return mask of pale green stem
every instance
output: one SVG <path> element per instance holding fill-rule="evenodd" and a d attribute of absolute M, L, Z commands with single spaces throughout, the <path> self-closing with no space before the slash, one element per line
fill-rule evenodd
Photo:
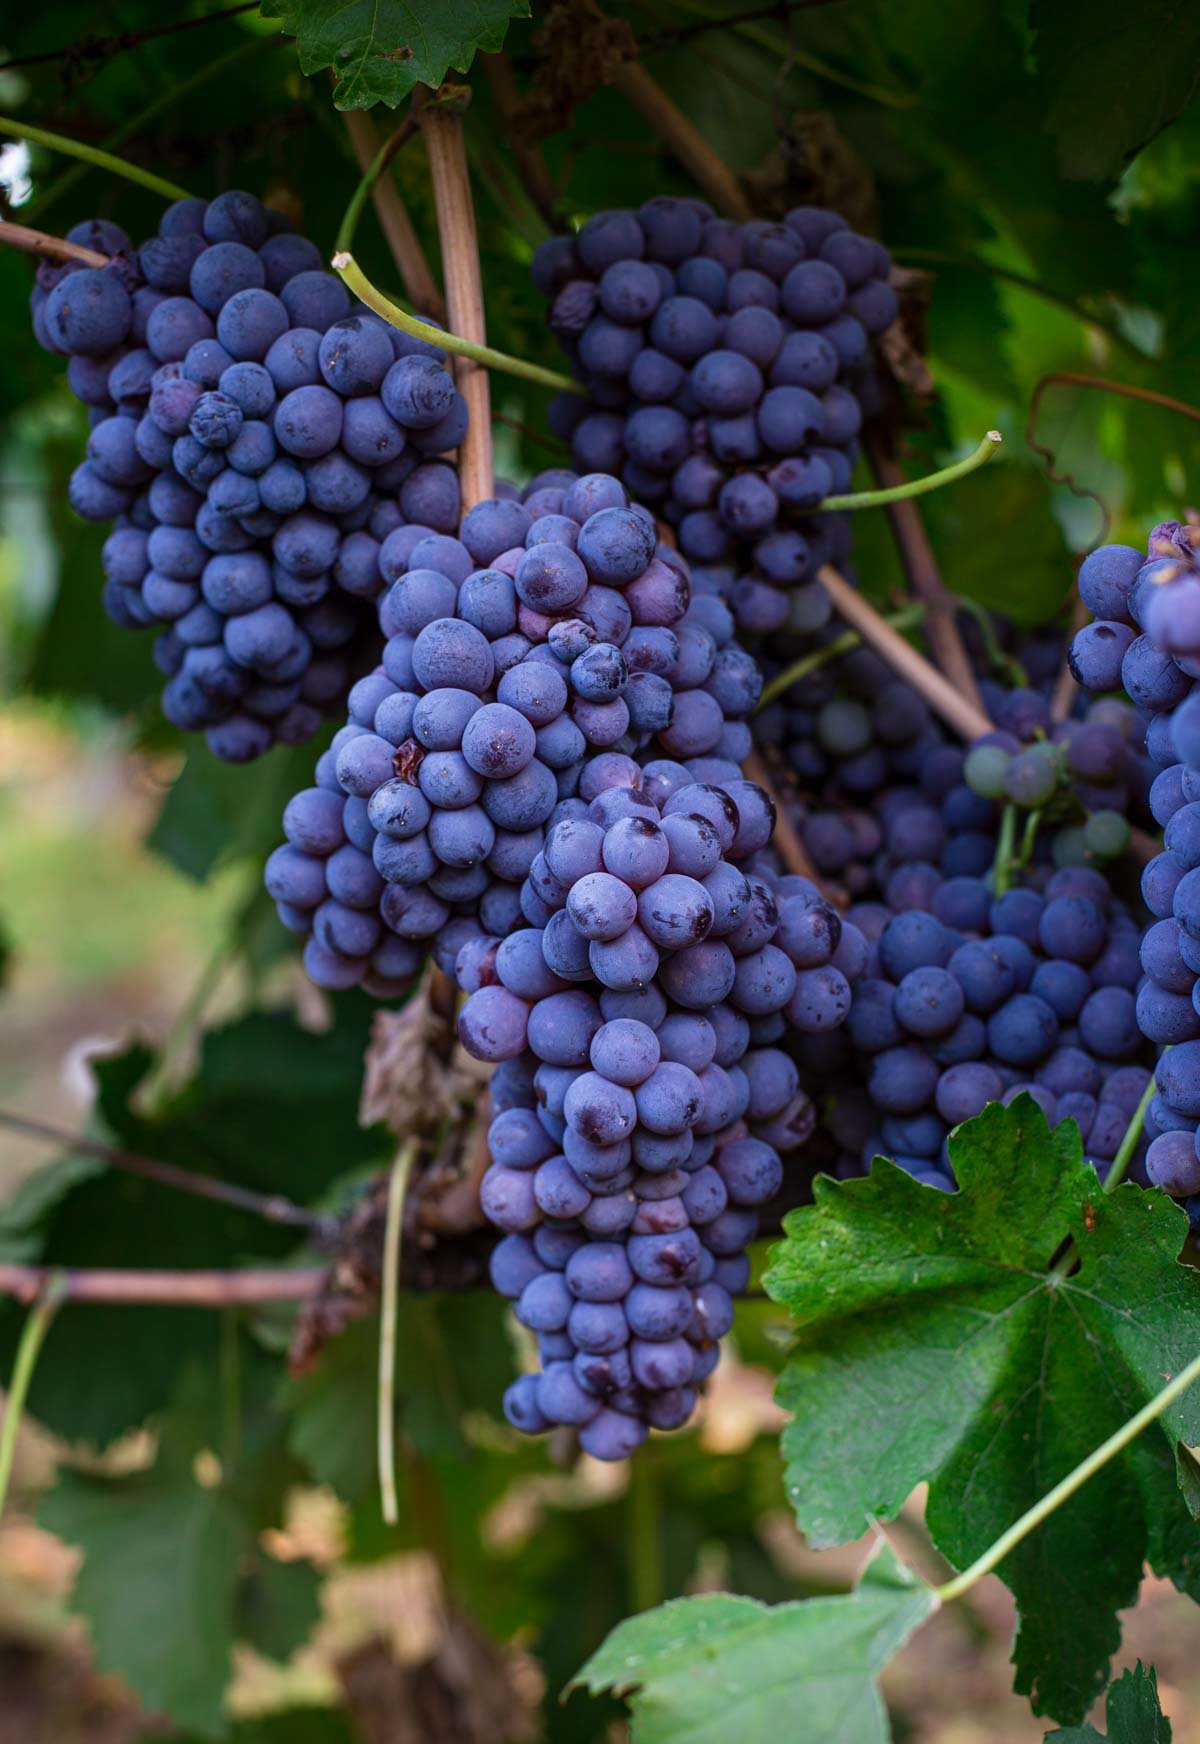
<path fill-rule="evenodd" d="M 1030 865 L 1041 817 L 1041 810 L 1037 809 L 1030 812 L 1027 818 L 1017 859 L 1018 869 L 1025 869 Z"/>
<path fill-rule="evenodd" d="M 0 116 L 0 134 L 4 134 L 72 156 L 127 180 L 140 184 L 172 201 L 192 197 L 189 191 L 136 165 L 131 164 L 108 152 L 47 130 L 32 126 L 9 117 Z"/>
<path fill-rule="evenodd" d="M 858 630 L 848 629 L 832 641 L 812 653 L 804 656 L 775 676 L 763 689 L 756 709 L 761 709 L 802 679 L 830 662 L 860 645 L 862 638 Z M 914 603 L 888 616 L 885 621 L 895 630 L 903 631 L 914 627 L 924 619 L 926 607 Z"/>
<path fill-rule="evenodd" d="M 1129 1444 L 1200 1377 L 1200 1358 L 1199 1354 L 1145 1406 L 1100 1445 L 1011 1526 L 967 1569 L 936 1590 L 936 1597 L 943 1603 L 959 1598 L 984 1576 L 993 1570 L 1033 1531 Z"/>
<path fill-rule="evenodd" d="M 16 1354 L 12 1379 L 6 1397 L 3 1420 L 0 1424 L 0 1518 L 3 1514 L 13 1469 L 18 1432 L 36 1365 L 47 1331 L 67 1292 L 67 1277 L 60 1273 L 52 1277 L 26 1317 Z"/>
<path fill-rule="evenodd" d="M 993 891 L 997 899 L 1009 890 L 1014 856 L 1016 808 L 1012 803 L 1007 803 L 1003 810 L 993 866 Z"/>
<path fill-rule="evenodd" d="M 1026 688 L 1028 684 L 1027 674 L 1019 661 L 1004 651 L 999 643 L 992 620 L 987 610 L 974 600 L 962 595 L 953 595 L 955 605 L 973 618 L 984 644 L 986 657 L 996 673 L 1012 688 Z"/>
<path fill-rule="evenodd" d="M 374 159 L 362 176 L 347 207 L 335 239 L 335 252 L 348 254 L 352 248 L 358 222 L 363 209 L 379 178 L 394 156 L 411 128 L 411 122 L 395 130 L 381 145 Z"/>
<path fill-rule="evenodd" d="M 377 1458 L 383 1517 L 388 1526 L 398 1525 L 399 1511 L 396 1476 L 395 1431 L 395 1374 L 401 1244 L 404 1202 L 416 1150 L 416 1141 L 410 1138 L 401 1148 L 394 1161 L 389 1180 L 385 1229 L 382 1278 L 378 1384 Z"/>
<path fill-rule="evenodd" d="M 827 497 L 817 504 L 814 512 L 858 509 L 881 506 L 931 493 L 968 475 L 984 465 L 997 450 L 1003 439 L 998 431 L 990 430 L 970 456 L 930 474 L 892 487 L 849 493 Z"/>
<path fill-rule="evenodd" d="M 479 345 L 415 317 L 402 310 L 374 286 L 347 251 L 334 253 L 331 264 L 353 294 L 389 324 L 413 336 L 493 370 L 525 379 L 557 390 L 585 394 L 582 384 L 563 374 L 503 353 L 485 345 Z"/>
<path fill-rule="evenodd" d="M 1156 1091 L 1155 1079 L 1152 1074 L 1143 1095 L 1129 1124 L 1103 1183 L 1104 1192 L 1111 1192 L 1124 1178 L 1142 1133 L 1144 1118 L 1150 1102 Z"/>

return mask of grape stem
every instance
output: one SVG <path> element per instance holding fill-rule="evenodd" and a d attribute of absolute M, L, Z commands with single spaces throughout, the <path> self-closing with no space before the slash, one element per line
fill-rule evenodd
<path fill-rule="evenodd" d="M 1016 806 L 1010 802 L 1005 804 L 1002 814 L 993 866 L 993 885 L 994 895 L 997 899 L 1005 894 L 1010 887 L 1015 851 Z"/>
<path fill-rule="evenodd" d="M 926 635 L 936 663 L 967 699 L 982 709 L 983 705 L 976 676 L 959 631 L 956 614 L 958 602 L 946 590 L 919 509 L 913 501 L 906 499 L 888 505 L 888 521 L 912 590 L 930 609 Z M 877 485 L 888 489 L 904 482 L 904 475 L 880 435 L 868 431 L 863 441 Z"/>
<path fill-rule="evenodd" d="M 959 692 L 955 685 L 889 624 L 884 616 L 833 565 L 823 565 L 818 574 L 840 615 L 861 634 L 864 641 L 876 650 L 889 665 L 914 688 L 963 740 L 969 743 L 992 730 L 992 724 L 985 713 Z"/>
<path fill-rule="evenodd" d="M 477 347 L 486 346 L 486 322 L 477 231 L 461 115 L 471 95 L 467 87 L 443 86 L 435 97 L 419 89 L 414 96 L 414 107 L 424 140 L 434 198 L 449 327 Z M 467 427 L 458 454 L 459 485 L 464 513 L 493 494 L 494 484 L 489 375 L 477 360 L 459 354 L 454 376 L 467 408 Z"/>
<path fill-rule="evenodd" d="M 984 646 L 985 655 L 994 672 L 1010 688 L 1025 689 L 1028 684 L 1028 677 L 1021 663 L 1002 648 L 996 634 L 995 628 L 987 610 L 978 601 L 957 594 L 954 598 L 955 606 L 968 614 L 975 623 Z"/>
<path fill-rule="evenodd" d="M 631 1460 L 627 1498 L 631 1609 L 634 1613 L 651 1610 L 662 1603 L 665 1596 L 660 1518 L 653 1447 L 642 1447 Z"/>
<path fill-rule="evenodd" d="M 138 1306 L 153 1305 L 221 1309 L 232 1306 L 299 1301 L 315 1298 L 327 1285 L 329 1275 L 324 1267 L 227 1270 L 169 1270 L 96 1268 L 67 1270 L 16 1263 L 0 1263 L 0 1294 L 27 1303 L 36 1302 L 52 1278 L 61 1273 L 67 1301 Z"/>
<path fill-rule="evenodd" d="M 1152 1074 L 1136 1110 L 1133 1115 L 1103 1183 L 1103 1190 L 1107 1193 L 1112 1191 L 1124 1178 L 1137 1146 L 1143 1129 L 1144 1118 L 1150 1102 L 1156 1092 L 1156 1077 Z M 1163 1054 L 1170 1051 L 1170 1047 L 1164 1047 Z"/>
<path fill-rule="evenodd" d="M 282 1195 L 264 1195 L 224 1180 L 73 1133 L 10 1110 L 0 1109 L 0 1127 L 57 1144 L 73 1154 L 91 1157 L 117 1169 L 183 1192 L 232 1206 L 258 1216 L 271 1223 L 305 1229 L 327 1238 L 333 1232 L 334 1220 L 295 1204 Z"/>
<path fill-rule="evenodd" d="M 25 1320 L 15 1358 L 12 1379 L 6 1395 L 3 1419 L 0 1425 L 0 1517 L 2 1517 L 10 1484 L 20 1423 L 38 1358 L 47 1332 L 64 1298 L 64 1279 L 61 1273 L 54 1272 L 48 1275 Z"/>
<path fill-rule="evenodd" d="M 0 245 L 40 258 L 63 261 L 75 260 L 88 267 L 101 268 L 109 266 L 109 257 L 98 252 L 32 228 L 0 219 Z"/>
<path fill-rule="evenodd" d="M 587 392 L 580 383 L 560 373 L 503 353 L 485 344 L 479 344 L 424 321 L 403 311 L 374 286 L 349 253 L 336 253 L 330 262 L 353 294 L 389 324 L 411 335 L 490 369 L 558 390 L 583 394 Z M 6 227 L 0 225 L 0 236 Z"/>
<path fill-rule="evenodd" d="M 622 63 L 612 74 L 613 84 L 660 138 L 670 153 L 682 164 L 716 208 L 739 222 L 748 222 L 754 217 L 753 209 L 736 176 L 684 112 L 639 62 L 631 60 Z"/>
<path fill-rule="evenodd" d="M 1200 1377 L 1200 1358 L 1199 1354 L 1139 1411 L 1082 1461 L 1011 1526 L 968 1568 L 934 1591 L 941 1604 L 959 1598 L 984 1576 L 993 1570 L 1033 1531 L 1129 1444 Z"/>
<path fill-rule="evenodd" d="M 409 115 L 374 152 L 352 195 L 344 214 L 335 239 L 335 251 L 349 253 L 352 249 L 358 222 L 367 200 L 374 192 L 381 176 L 394 158 L 416 131 L 416 121 Z"/>
<path fill-rule="evenodd" d="M 963 459 L 922 477 L 885 488 L 829 496 L 816 505 L 816 512 L 851 510 L 890 505 L 931 493 L 968 475 L 984 465 L 998 449 L 1003 440 L 999 431 L 989 430 L 972 454 Z"/>
<path fill-rule="evenodd" d="M 863 639 L 859 630 L 849 629 L 816 651 L 799 659 L 779 673 L 764 686 L 755 712 L 764 708 L 802 679 L 860 645 Z M 887 616 L 884 621 L 899 632 L 914 628 L 926 618 L 927 609 L 924 604 L 914 603 Z"/>
<path fill-rule="evenodd" d="M 139 184 L 171 201 L 191 198 L 189 191 L 139 166 L 127 162 L 111 153 L 56 133 L 27 124 L 5 116 L 0 116 L 0 133 L 71 156 L 124 179 Z"/>
<path fill-rule="evenodd" d="M 378 1382 L 377 1457 L 383 1519 L 388 1526 L 397 1526 L 399 1519 L 396 1473 L 395 1430 L 395 1377 L 401 1243 L 405 1199 L 417 1148 L 415 1139 L 408 1139 L 397 1153 L 389 1178 L 383 1255 Z"/>

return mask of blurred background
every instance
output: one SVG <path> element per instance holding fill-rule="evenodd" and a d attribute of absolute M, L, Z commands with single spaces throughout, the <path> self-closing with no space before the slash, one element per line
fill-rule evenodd
<path fill-rule="evenodd" d="M 644 62 L 769 215 L 802 201 L 832 204 L 892 249 L 904 282 L 907 349 L 895 359 L 908 470 L 919 473 L 970 450 L 989 426 L 1004 432 L 1004 458 L 922 509 L 949 587 L 1024 622 L 1062 621 L 1078 556 L 1107 535 L 1142 543 L 1151 525 L 1188 507 L 1200 441 L 1198 113 L 1172 69 L 1147 97 L 1148 55 L 1135 39 L 1106 54 L 1076 6 L 971 0 L 951 14 L 932 0 L 751 9 L 697 4 L 610 7 L 636 35 Z M 621 1471 L 560 1472 L 494 1427 L 497 1375 L 456 1373 L 475 1341 L 511 1362 L 497 1305 L 468 1299 L 450 1310 L 451 1364 L 465 1414 L 458 1429 L 426 1422 L 446 1377 L 414 1376 L 409 1530 L 388 1534 L 360 1471 L 372 1404 L 366 1349 L 343 1356 L 336 1380 L 367 1395 L 349 1415 L 333 1385 L 298 1400 L 274 1482 L 283 1516 L 255 1526 L 264 1579 L 255 1627 L 186 1611 L 214 1582 L 203 1567 L 185 1569 L 179 1617 L 161 1616 L 163 1653 L 233 1652 L 228 1714 L 194 1729 L 166 1716 L 173 1686 L 95 1670 L 95 1619 L 122 1596 L 121 1583 L 78 1593 L 79 1543 L 92 1529 L 80 1494 L 72 1512 L 54 1478 L 66 1449 L 76 1485 L 150 1476 L 189 1359 L 211 1372 L 245 1334 L 112 1310 L 54 1344 L 18 1467 L 17 1505 L 0 1527 L 0 1744 L 222 1735 L 254 1741 L 617 1738 L 617 1708 L 556 1695 L 611 1622 L 637 1600 L 638 1507 Z M 273 752 L 246 770 L 222 766 L 163 722 L 149 642 L 112 627 L 100 609 L 99 530 L 68 510 L 65 484 L 86 443 L 86 414 L 29 331 L 29 261 L 0 251 L 0 1107 L 75 1133 L 89 1127 L 164 1155 L 216 1148 L 236 1168 L 293 1165 L 294 1073 L 322 1062 L 295 1126 L 317 1117 L 314 1168 L 325 1185 L 386 1158 L 386 1144 L 356 1132 L 357 1077 L 370 1018 L 364 1001 L 319 999 L 303 982 L 259 883 L 284 798 L 306 781 L 319 745 Z M 282 207 L 327 252 L 359 173 L 326 76 L 303 77 L 292 41 L 247 7 L 168 35 L 154 7 L 63 4 L 7 18 L 0 43 L 0 111 L 127 155 L 205 194 L 243 185 Z M 846 1585 L 864 1549 L 812 1556 L 783 1508 L 770 1389 L 783 1337 L 776 1310 L 749 1303 L 696 1435 L 654 1443 L 666 1591 L 729 1584 L 772 1600 Z M 564 51 L 564 10 L 538 6 L 508 31 L 507 71 L 549 111 L 542 150 L 557 224 L 694 185 L 623 96 Z M 940 1744 L 1040 1739 L 1046 1730 L 1010 1692 L 1008 1598 L 994 1582 L 921 1635 L 888 1678 L 897 1738 Z M 0 1125 L 0 1255 L 112 1264 L 189 1263 L 188 1237 L 158 1221 L 155 1202 L 42 1171 L 55 1149 Z M 527 266 L 547 228 L 482 59 L 472 71 L 467 126 L 493 344 L 555 366 L 559 362 Z M 111 216 L 138 237 L 156 226 L 155 195 L 16 140 L 0 148 L 0 214 L 60 234 L 84 216 Z M 1189 1603 L 1153 1582 L 1127 1628 L 1121 1664 L 1152 1656 L 1179 1744 L 1200 1739 L 1200 1665 Z M 547 428 L 541 390 L 495 381 L 497 473 L 517 481 L 567 457 Z M 863 587 L 883 596 L 900 572 L 881 517 L 863 516 L 855 557 Z M 419 144 L 398 155 L 393 174 L 437 269 L 436 232 Z M 171 1587 L 181 1515 L 163 1513 L 163 1541 L 146 1549 L 144 1595 Z M 370 276 L 388 286 L 390 258 L 370 212 L 358 248 Z M 896 1537 L 921 1556 L 919 1497 Z M 281 1345 L 259 1325 L 244 1370 Z M 0 1355 L 7 1373 L 16 1316 L 0 1314 Z M 101 1663 L 137 1664 L 137 1652 L 106 1640 Z M 1195 64 L 1183 41 L 1154 46 L 1159 59 Z M 1173 407 L 1118 395 L 1112 383 L 1183 402 Z M 73 1397 L 89 1359 L 96 1398 Z M 256 1396 L 279 1402 L 279 1364 Z M 240 1256 L 241 1227 L 220 1237 Z"/>

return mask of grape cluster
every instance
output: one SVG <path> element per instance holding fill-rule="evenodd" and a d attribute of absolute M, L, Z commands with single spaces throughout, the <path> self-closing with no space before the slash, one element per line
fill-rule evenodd
<path fill-rule="evenodd" d="M 537 251 L 532 269 L 536 286 L 550 299 L 548 320 L 588 392 L 585 400 L 565 394 L 551 411 L 560 433 L 570 438 L 577 466 L 618 472 L 629 488 L 677 528 L 680 548 L 693 564 L 716 567 L 743 636 L 758 637 L 804 623 L 822 612 L 821 564 L 849 553 L 847 517 L 813 512 L 824 498 L 847 490 L 858 453 L 865 371 L 872 340 L 891 324 L 897 312 L 886 251 L 827 210 L 798 206 L 781 224 L 725 221 L 697 200 L 655 198 L 638 209 L 600 212 L 574 236 L 552 238 Z"/>
<path fill-rule="evenodd" d="M 844 1021 L 867 946 L 805 879 L 764 877 L 743 871 L 769 843 L 774 815 L 765 794 L 746 781 L 704 785 L 653 761 L 598 793 L 585 816 L 554 824 L 526 884 L 531 927 L 464 945 L 457 960 L 458 983 L 469 992 L 459 1020 L 460 1038 L 475 1057 L 495 1063 L 489 1170 L 480 1190 L 485 1212 L 504 1233 L 491 1262 L 493 1280 L 537 1339 L 542 1371 L 515 1382 L 504 1403 L 511 1422 L 532 1434 L 559 1423 L 577 1427 L 584 1450 L 606 1460 L 627 1456 L 651 1428 L 674 1428 L 687 1421 L 748 1276 L 747 1245 L 758 1229 L 758 1208 L 777 1194 L 783 1174 L 779 1153 L 808 1137 L 813 1115 L 788 1052 L 774 1045 L 789 1031 L 828 1033 Z"/>
<path fill-rule="evenodd" d="M 1086 1152 L 1097 1164 L 1112 1160 L 1150 1076 L 1137 1059 L 1146 1050 L 1136 1020 L 1139 926 L 1093 867 L 1045 868 L 996 896 L 990 879 L 962 875 L 939 880 L 922 904 L 894 913 L 877 904 L 852 906 L 847 915 L 871 940 L 866 976 L 857 984 L 843 1042 L 853 1071 L 850 1094 L 842 1093 L 835 1123 L 852 1172 L 882 1153 L 931 1184 L 950 1185 L 947 1133 L 994 1100 L 1008 1101 L 1027 1090 L 1054 1124 L 1070 1117 L 1078 1123 Z"/>
<path fill-rule="evenodd" d="M 1055 722 L 1050 711 L 1051 680 L 1043 688 L 987 686 L 996 728 L 966 750 L 951 740 L 920 695 L 873 651 L 862 647 L 811 669 L 754 716 L 754 738 L 781 766 L 782 801 L 814 864 L 840 899 L 884 898 L 893 908 L 908 906 L 907 892 L 945 876 L 984 875 L 996 857 L 1002 807 L 1013 804 L 1018 846 L 1028 828 L 1030 857 L 1040 864 L 1064 865 L 1105 862 L 1129 845 L 1129 820 L 1149 821 L 1144 796 L 1154 772 L 1137 749 L 1137 718 L 1129 705 L 1113 698 L 1080 702 L 1074 718 Z"/>
<path fill-rule="evenodd" d="M 1146 1130 L 1152 1141 L 1146 1162 L 1149 1179 L 1175 1195 L 1190 1198 L 1200 1192 L 1200 876 L 1200 624 L 1196 610 L 1200 581 L 1196 560 L 1200 529 L 1189 523 L 1168 522 L 1153 529 L 1146 554 L 1126 545 L 1107 545 L 1090 554 L 1079 570 L 1079 595 L 1095 618 L 1074 637 L 1071 666 L 1080 684 L 1098 693 L 1123 689 L 1146 716 L 1145 743 L 1159 770 L 1149 791 L 1150 811 L 1163 833 L 1163 849 L 1144 866 L 1141 894 L 1152 919 L 1141 941 L 1142 984 L 1137 997 L 1137 1019 L 1146 1038 L 1166 1050 L 1156 1068 L 1156 1093 L 1147 1111 Z"/>
<path fill-rule="evenodd" d="M 318 249 L 252 195 L 231 190 L 210 202 L 188 199 L 166 209 L 157 235 L 139 248 L 108 220 L 80 224 L 68 238 L 111 257 L 104 268 L 42 262 L 32 296 L 34 334 L 48 350 L 68 355 L 68 384 L 90 411 L 87 457 L 71 477 L 70 502 L 85 519 L 115 523 L 103 550 L 105 611 L 121 627 L 158 629 L 155 658 L 166 679 L 162 701 L 167 718 L 182 730 L 203 730 L 218 757 L 247 761 L 277 742 L 304 743 L 368 663 L 375 632 L 373 602 L 390 577 L 385 546 L 397 528 L 413 522 L 425 533 L 456 529 L 460 500 L 454 469 L 433 459 L 462 441 L 467 411 L 439 352 L 354 307 L 340 279 L 322 271 Z"/>
<path fill-rule="evenodd" d="M 391 533 L 379 555 L 394 581 L 378 607 L 385 644 L 381 664 L 352 687 L 349 720 L 317 763 L 315 786 L 294 797 L 284 815 L 286 842 L 269 860 L 265 879 L 286 926 L 307 937 L 305 964 L 316 982 L 334 988 L 408 975 L 429 940 L 449 968 L 467 928 L 501 937 L 537 912 L 524 885 L 552 822 L 585 814 L 590 803 L 650 746 L 689 778 L 736 780 L 751 740 L 744 722 L 758 698 L 756 664 L 733 643 L 731 621 L 690 602 L 686 570 L 674 553 L 658 551 L 654 522 L 611 476 L 551 473 L 534 479 L 521 501 L 498 497 L 478 504 L 463 518 L 459 538 L 406 526 Z"/>

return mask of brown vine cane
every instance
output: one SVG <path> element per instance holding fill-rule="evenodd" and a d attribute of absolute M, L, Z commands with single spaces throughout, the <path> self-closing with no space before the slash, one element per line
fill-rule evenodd
<path fill-rule="evenodd" d="M 475 344 L 486 345 L 486 327 L 477 232 L 462 127 L 461 109 L 470 93 L 464 90 L 462 103 L 431 102 L 426 94 L 416 107 L 427 151 L 439 231 L 449 330 Z M 467 403 L 468 429 L 459 451 L 460 489 L 464 513 L 494 491 L 489 379 L 485 368 L 460 356 L 454 360 L 457 385 Z"/>

